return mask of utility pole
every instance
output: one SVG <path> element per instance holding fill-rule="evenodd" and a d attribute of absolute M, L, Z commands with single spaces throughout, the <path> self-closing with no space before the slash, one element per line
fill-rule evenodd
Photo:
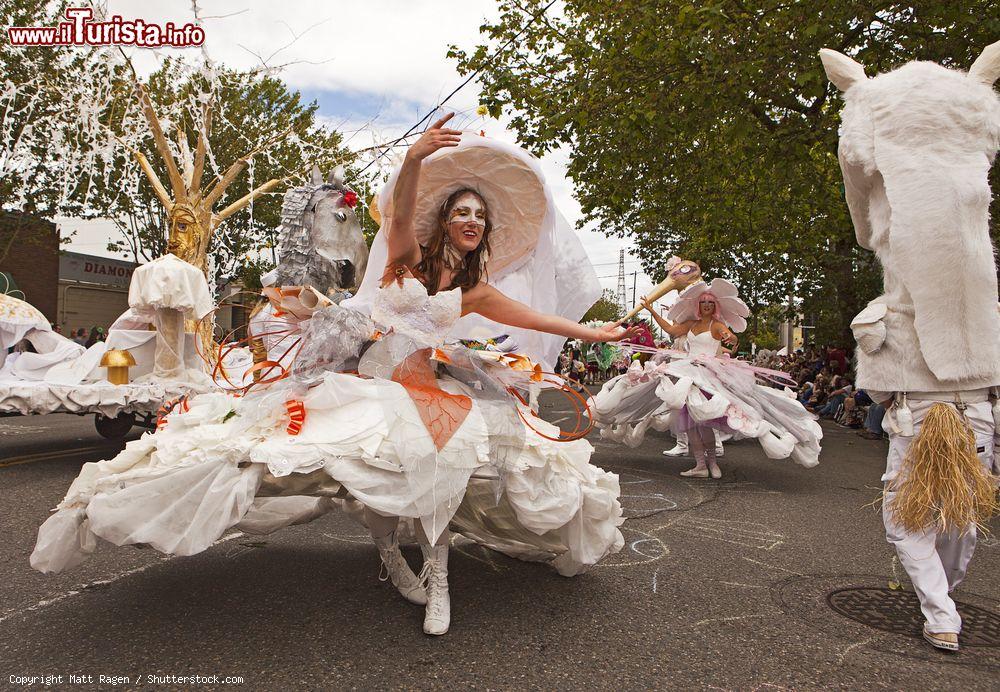
<path fill-rule="evenodd" d="M 619 263 L 618 280 L 616 294 L 616 299 L 623 314 L 627 313 L 631 306 L 626 305 L 626 294 L 625 275 L 624 264 L 625 252 L 622 248 L 620 251 Z"/>
<path fill-rule="evenodd" d="M 632 305 L 634 306 L 636 303 L 636 289 L 637 275 L 637 271 L 633 271 L 633 288 Z"/>

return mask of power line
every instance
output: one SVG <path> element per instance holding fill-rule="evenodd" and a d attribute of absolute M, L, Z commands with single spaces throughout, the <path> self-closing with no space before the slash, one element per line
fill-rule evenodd
<path fill-rule="evenodd" d="M 614 279 L 618 278 L 618 274 L 613 274 L 615 275 L 600 275 L 596 277 L 599 279 Z M 645 280 L 643 281 L 647 282 L 651 282 L 652 280 L 647 276 Z"/>
<path fill-rule="evenodd" d="M 611 266 L 618 265 L 620 261 L 614 261 L 610 262 L 592 263 L 592 266 L 598 267 L 599 266 Z M 625 260 L 626 264 L 635 264 L 641 262 L 638 260 Z"/>
<path fill-rule="evenodd" d="M 477 76 L 484 68 L 479 68 L 470 74 L 465 80 L 419 120 L 405 133 L 384 148 L 371 162 L 361 169 L 359 175 L 383 157 L 388 151 L 414 132 L 449 100 Z M 494 58 L 511 45 L 538 19 L 554 4 L 556 0 L 552 0 L 529 20 L 520 31 L 498 49 L 490 58 Z"/>

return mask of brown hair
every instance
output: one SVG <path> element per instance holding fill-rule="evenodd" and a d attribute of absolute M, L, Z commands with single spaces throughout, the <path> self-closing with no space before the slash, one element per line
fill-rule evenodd
<path fill-rule="evenodd" d="M 451 283 L 443 290 L 450 290 L 458 287 L 467 290 L 477 285 L 486 275 L 485 260 L 490 251 L 490 235 L 493 227 L 490 218 L 488 205 L 480 193 L 475 189 L 466 187 L 453 191 L 440 207 L 437 218 L 437 231 L 426 246 L 421 246 L 421 259 L 415 268 L 414 274 L 422 277 L 429 295 L 437 293 L 444 266 L 444 256 L 445 246 L 448 241 L 448 226 L 449 216 L 458 199 L 467 193 L 475 195 L 481 202 L 486 213 L 485 229 L 481 240 L 476 249 L 466 254 Z"/>

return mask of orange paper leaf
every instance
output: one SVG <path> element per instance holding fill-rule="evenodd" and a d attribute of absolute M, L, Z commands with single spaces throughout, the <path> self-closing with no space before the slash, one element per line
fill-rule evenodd
<path fill-rule="evenodd" d="M 430 364 L 431 348 L 419 350 L 407 357 L 393 372 L 392 379 L 404 387 L 415 404 L 422 421 L 432 438 L 438 451 L 443 449 L 471 411 L 472 403 L 470 397 L 447 393 L 439 387 L 435 374 Z"/>

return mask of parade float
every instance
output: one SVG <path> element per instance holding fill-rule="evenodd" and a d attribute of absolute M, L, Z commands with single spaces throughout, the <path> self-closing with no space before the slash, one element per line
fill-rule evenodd
<path fill-rule="evenodd" d="M 220 210 L 215 209 L 230 186 L 248 169 L 254 156 L 288 131 L 242 156 L 204 185 L 213 113 L 211 94 L 203 94 L 193 153 L 187 145 L 188 135 L 179 125 L 161 124 L 145 86 L 134 80 L 136 102 L 151 135 L 169 184 L 163 184 L 145 154 L 118 136 L 114 139 L 133 156 L 166 213 L 167 253 L 136 269 L 129 288 L 129 309 L 112 324 L 106 340 L 87 349 L 55 332 L 43 314 L 17 295 L 0 294 L 0 414 L 39 415 L 53 413 L 94 414 L 96 431 L 108 439 L 122 438 L 135 425 L 152 428 L 162 416 L 186 396 L 221 388 L 238 394 L 246 386 L 253 364 L 250 350 L 230 334 L 222 334 L 215 326 L 216 307 L 209 281 L 211 237 L 225 220 L 294 177 L 272 178 Z M 363 273 L 368 250 L 353 211 L 358 195 L 344 186 L 342 169 L 326 183 L 313 179 L 311 184 L 290 190 L 283 205 L 281 236 L 292 267 L 312 258 L 316 269 L 330 274 L 323 290 L 349 290 Z M 164 130 L 176 126 L 178 145 L 172 149 Z M 299 284 L 324 278 L 303 274 Z"/>

